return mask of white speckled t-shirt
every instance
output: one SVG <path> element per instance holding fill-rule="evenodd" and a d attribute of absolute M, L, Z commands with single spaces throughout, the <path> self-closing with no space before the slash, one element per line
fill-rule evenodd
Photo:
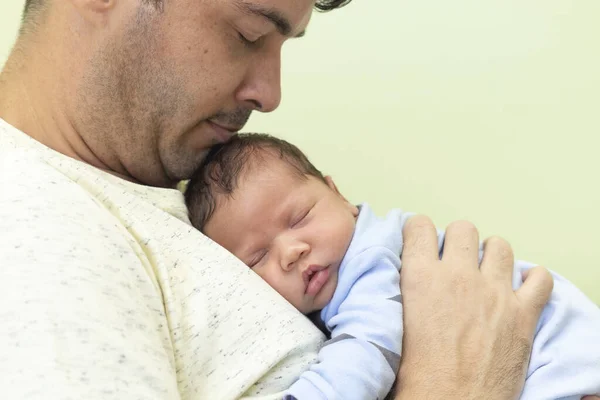
<path fill-rule="evenodd" d="M 237 259 L 190 226 L 182 194 L 176 190 L 153 188 L 130 183 L 49 149 L 0 119 L 0 394 L 7 399 L 139 400 L 144 399 L 234 399 L 246 396 L 255 399 L 280 399 L 283 393 L 315 359 L 324 337 L 313 325 Z"/>

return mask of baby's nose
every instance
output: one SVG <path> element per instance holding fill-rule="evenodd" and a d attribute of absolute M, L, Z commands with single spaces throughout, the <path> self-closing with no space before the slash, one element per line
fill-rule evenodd
<path fill-rule="evenodd" d="M 282 260 L 282 268 L 286 271 L 291 271 L 296 265 L 298 260 L 302 259 L 310 250 L 309 246 L 305 243 L 297 243 L 288 247 L 286 252 L 286 256 Z"/>

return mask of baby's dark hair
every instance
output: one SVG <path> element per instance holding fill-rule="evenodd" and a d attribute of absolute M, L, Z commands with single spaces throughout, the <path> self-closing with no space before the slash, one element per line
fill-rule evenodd
<path fill-rule="evenodd" d="M 324 176 L 295 145 L 270 135 L 253 133 L 236 135 L 229 142 L 212 147 L 200 166 L 191 179 L 185 192 L 185 197 L 191 223 L 197 229 L 202 230 L 213 214 L 217 205 L 217 195 L 231 196 L 238 186 L 240 178 L 252 168 L 258 167 L 270 157 L 276 157 L 290 166 L 292 171 L 302 179 L 312 176 L 324 181 Z"/>

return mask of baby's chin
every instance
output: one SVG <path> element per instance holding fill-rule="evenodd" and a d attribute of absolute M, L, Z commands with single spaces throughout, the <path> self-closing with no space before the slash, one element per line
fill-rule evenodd
<path fill-rule="evenodd" d="M 313 312 L 319 311 L 326 307 L 330 303 L 333 298 L 337 284 L 337 273 L 333 276 L 331 276 L 329 280 L 313 300 L 311 305 L 308 307 L 306 312 L 302 312 L 305 314 L 309 314 Z"/>
<path fill-rule="evenodd" d="M 306 302 L 306 303 L 296 307 L 300 312 L 306 315 L 321 311 L 321 310 L 327 306 L 333 297 L 333 292 L 331 295 L 322 297 L 318 296 L 316 298 Z"/>

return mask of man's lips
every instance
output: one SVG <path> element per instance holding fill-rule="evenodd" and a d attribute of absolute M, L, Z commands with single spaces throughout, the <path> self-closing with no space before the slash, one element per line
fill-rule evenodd
<path fill-rule="evenodd" d="M 212 128 L 220 142 L 224 143 L 230 140 L 242 127 L 236 127 L 226 126 L 215 122 L 208 119 L 207 124 Z"/>
<path fill-rule="evenodd" d="M 314 265 L 310 265 L 307 269 L 303 271 L 302 276 L 304 281 L 305 287 L 305 294 L 311 296 L 315 296 L 322 288 L 327 281 L 329 277 L 329 266 Z"/>

